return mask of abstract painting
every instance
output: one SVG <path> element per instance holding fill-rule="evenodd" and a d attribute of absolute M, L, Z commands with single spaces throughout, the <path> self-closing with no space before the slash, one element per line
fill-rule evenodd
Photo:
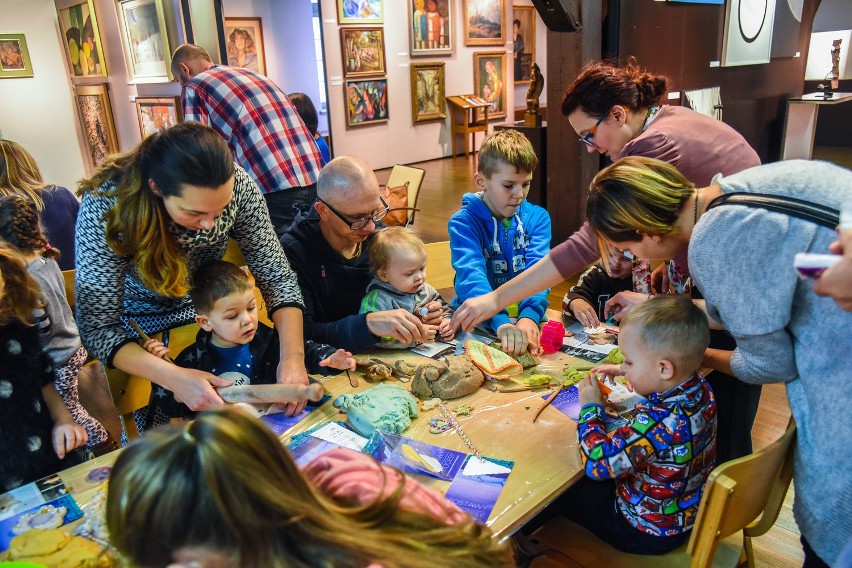
<path fill-rule="evenodd" d="M 245 68 L 265 76 L 265 54 L 261 18 L 237 17 L 225 17 L 225 33 L 227 45 L 227 64 L 231 66 Z"/>
<path fill-rule="evenodd" d="M 180 97 L 165 97 L 161 98 L 147 97 L 137 97 L 135 101 L 140 130 L 143 139 L 152 134 L 175 125 L 182 121 L 182 110 L 180 104 Z"/>
<path fill-rule="evenodd" d="M 57 1 L 58 16 L 67 57 L 72 78 L 91 77 L 107 77 L 106 63 L 94 7 L 93 0 Z"/>
<path fill-rule="evenodd" d="M 117 136 L 112 115 L 107 84 L 100 85 L 76 86 L 76 93 L 78 108 L 87 151 L 86 153 L 91 171 L 97 168 L 109 154 L 118 152 Z"/>
<path fill-rule="evenodd" d="M 367 25 L 383 23 L 383 0 L 337 0 L 338 4 L 338 24 L 356 24 Z"/>
<path fill-rule="evenodd" d="M 488 115 L 489 119 L 507 117 L 506 109 L 507 99 L 504 84 L 506 72 L 506 52 L 475 52 L 473 56 L 474 68 L 474 82 L 475 94 L 489 103 Z"/>
<path fill-rule="evenodd" d="M 344 77 L 350 77 L 380 75 L 386 75 L 384 30 L 380 27 L 373 27 L 369 28 L 340 28 Z"/>
<path fill-rule="evenodd" d="M 464 0 L 463 11 L 463 23 L 465 38 L 465 44 L 469 46 L 476 45 L 505 45 L 506 37 L 504 17 L 505 12 L 504 0 Z"/>
<path fill-rule="evenodd" d="M 776 0 L 730 0 L 726 6 L 726 14 L 721 66 L 726 67 L 770 63 L 772 36 Z"/>
<path fill-rule="evenodd" d="M 776 0 L 775 18 L 772 39 L 771 58 L 794 57 L 799 50 L 799 33 L 802 17 L 804 0 Z"/>
<path fill-rule="evenodd" d="M 33 72 L 29 54 L 24 34 L 18 33 L 0 33 L 0 78 L 20 78 L 33 77 Z"/>
<path fill-rule="evenodd" d="M 453 25 L 455 17 L 455 0 L 408 0 L 410 47 L 410 53 L 411 57 L 451 54 L 453 50 Z"/>
<path fill-rule="evenodd" d="M 414 123 L 443 118 L 447 116 L 445 93 L 445 65 L 442 61 L 433 63 L 414 63 L 410 64 L 411 76 L 412 108 L 412 115 Z"/>
<path fill-rule="evenodd" d="M 347 126 L 360 126 L 388 121 L 388 109 L 387 77 L 372 79 L 346 81 L 345 86 L 347 113 Z"/>

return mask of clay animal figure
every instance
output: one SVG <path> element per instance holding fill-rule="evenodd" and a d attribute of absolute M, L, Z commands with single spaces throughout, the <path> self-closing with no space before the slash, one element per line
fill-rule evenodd
<path fill-rule="evenodd" d="M 364 373 L 365 378 L 372 381 L 380 381 L 389 380 L 394 377 L 398 378 L 401 382 L 408 382 L 414 374 L 416 369 L 413 365 L 407 363 L 401 360 L 397 360 L 392 363 L 376 358 L 356 359 L 356 368 Z"/>
<path fill-rule="evenodd" d="M 410 427 L 412 419 L 419 416 L 417 401 L 403 387 L 382 383 L 356 394 L 343 394 L 334 399 L 333 405 L 348 414 L 349 423 L 356 431 L 369 438 L 377 429 L 384 431 L 398 434 L 403 432 Z"/>
<path fill-rule="evenodd" d="M 428 363 L 418 367 L 412 382 L 412 393 L 424 400 L 436 397 L 446 400 L 462 397 L 475 391 L 485 380 L 484 374 L 465 356 L 448 356 L 442 360 Z"/>

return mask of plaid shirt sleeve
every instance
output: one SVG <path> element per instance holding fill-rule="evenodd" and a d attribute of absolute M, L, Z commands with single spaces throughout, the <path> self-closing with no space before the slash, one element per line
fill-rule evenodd
<path fill-rule="evenodd" d="M 204 101 L 204 96 L 203 91 L 199 90 L 195 85 L 187 84 L 182 91 L 182 101 L 184 120 L 198 122 L 209 125 L 209 116 Z"/>

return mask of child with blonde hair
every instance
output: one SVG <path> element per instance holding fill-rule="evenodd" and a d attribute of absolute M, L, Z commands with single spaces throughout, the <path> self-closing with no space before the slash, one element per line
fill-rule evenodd
<path fill-rule="evenodd" d="M 74 317 L 65 294 L 64 279 L 56 260 L 61 252 L 49 243 L 41 225 L 35 203 L 30 198 L 14 195 L 0 197 L 0 239 L 18 252 L 26 260 L 28 272 L 40 286 L 42 305 L 35 313 L 41 344 L 53 364 L 55 387 L 71 414 L 75 422 L 87 431 L 89 448 L 97 455 L 118 448 L 118 443 L 112 439 L 102 424 L 90 415 L 80 402 L 78 390 L 79 374 L 88 357 L 88 352 L 82 344 Z"/>
<path fill-rule="evenodd" d="M 78 455 L 70 453 L 87 442 L 87 432 L 75 423 L 54 385 L 53 367 L 39 340 L 40 330 L 33 313 L 42 306 L 42 291 L 36 281 L 29 275 L 24 259 L 12 248 L 6 245 L 0 245 L 0 456 L 0 494 L 81 462 Z"/>
<path fill-rule="evenodd" d="M 426 315 L 425 306 L 434 301 L 446 304 L 435 288 L 425 282 L 426 248 L 422 240 L 412 229 L 405 227 L 388 227 L 377 231 L 374 235 L 369 249 L 370 269 L 374 277 L 368 285 L 366 294 L 361 305 L 360 313 L 370 313 L 401 308 L 421 317 Z M 452 338 L 453 334 L 450 327 L 450 316 L 448 313 L 438 326 L 427 326 L 430 339 L 434 339 L 436 334 L 447 340 Z M 392 338 L 383 338 L 377 346 L 397 349 L 413 347 L 416 342 L 404 343 Z"/>

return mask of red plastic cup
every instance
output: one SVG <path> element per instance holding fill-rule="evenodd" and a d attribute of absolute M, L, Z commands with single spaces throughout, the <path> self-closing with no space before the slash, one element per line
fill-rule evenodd
<path fill-rule="evenodd" d="M 545 354 L 551 354 L 556 352 L 563 346 L 563 342 L 565 331 L 564 325 L 560 321 L 550 320 L 543 326 L 541 336 L 541 345 Z"/>

